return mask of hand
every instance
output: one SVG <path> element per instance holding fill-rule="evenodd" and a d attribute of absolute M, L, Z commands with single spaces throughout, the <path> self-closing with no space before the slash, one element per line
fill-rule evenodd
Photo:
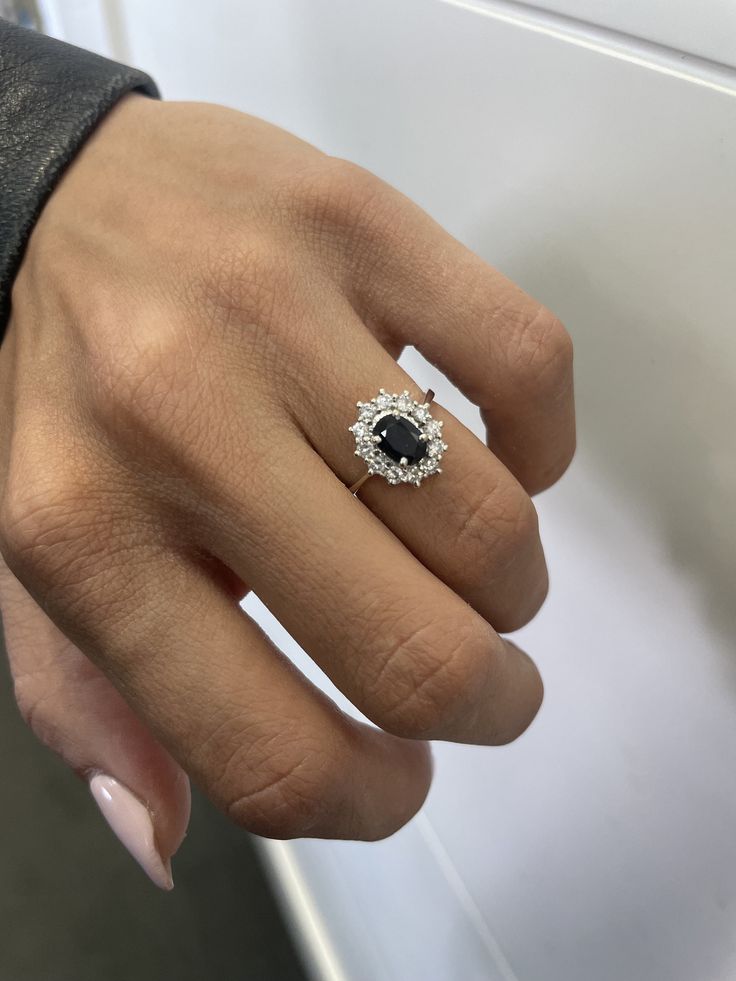
<path fill-rule="evenodd" d="M 429 738 L 498 745 L 519 736 L 542 701 L 542 683 L 530 658 L 496 632 L 517 629 L 537 612 L 548 586 L 531 494 L 555 482 L 572 457 L 574 438 L 570 339 L 551 314 L 443 231 L 412 203 L 363 169 L 327 155 L 262 121 L 211 105 L 159 103 L 134 94 L 113 111 L 72 164 L 37 223 L 13 290 L 11 323 L 0 353 L 2 495 L 0 505 L 3 616 L 19 706 L 36 733 L 93 784 L 112 824 L 156 881 L 168 885 L 168 861 L 184 835 L 188 812 L 188 774 L 236 821 L 257 834 L 375 839 L 393 833 L 420 808 L 430 782 Z M 379 390 L 422 392 L 394 361 L 405 344 L 415 345 L 482 409 L 490 449 L 435 403 L 449 449 L 442 472 L 417 488 L 371 479 L 355 499 L 345 488 L 365 471 L 348 430 L 357 403 Z M 375 728 L 351 720 L 297 673 L 238 605 L 250 587 Z"/>

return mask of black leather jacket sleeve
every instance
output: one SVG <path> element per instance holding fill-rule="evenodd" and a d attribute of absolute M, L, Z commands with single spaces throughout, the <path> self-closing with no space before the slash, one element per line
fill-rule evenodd
<path fill-rule="evenodd" d="M 5 329 L 10 311 L 11 288 L 35 221 L 66 167 L 99 122 L 124 94 L 136 89 L 152 97 L 158 97 L 156 85 L 146 74 L 81 49 L 16 26 L 0 19 L 0 340 Z"/>

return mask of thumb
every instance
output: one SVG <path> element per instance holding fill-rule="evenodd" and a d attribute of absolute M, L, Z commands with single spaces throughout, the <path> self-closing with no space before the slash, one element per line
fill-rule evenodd
<path fill-rule="evenodd" d="M 0 606 L 7 649 L 19 710 L 38 738 L 53 750 L 88 783 L 94 799 L 116 835 L 157 886 L 172 889 L 171 859 L 185 836 L 190 810 L 189 778 L 136 715 L 106 677 L 54 625 L 0 558 Z"/>

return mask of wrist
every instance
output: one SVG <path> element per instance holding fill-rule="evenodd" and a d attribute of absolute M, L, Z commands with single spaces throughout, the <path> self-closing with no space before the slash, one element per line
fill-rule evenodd
<path fill-rule="evenodd" d="M 145 144 L 145 133 L 150 125 L 148 121 L 161 104 L 141 94 L 129 92 L 103 119 L 72 161 L 49 197 L 34 226 L 14 281 L 13 294 L 22 293 L 27 279 L 43 283 L 46 289 L 62 279 L 69 280 L 70 265 L 76 257 L 105 250 L 101 243 L 127 221 L 134 220 L 135 187 L 143 181 L 144 175 L 137 172 L 136 159 L 142 163 L 141 147 Z M 111 275 L 114 269 L 114 251 L 109 255 Z"/>
<path fill-rule="evenodd" d="M 18 27 L 0 19 L 0 156 L 3 166 L 3 192 L 0 198 L 0 332 L 5 325 L 10 311 L 10 292 L 33 229 L 50 196 L 68 167 L 97 125 L 126 93 L 137 90 L 157 95 L 155 84 L 143 73 L 38 33 Z"/>

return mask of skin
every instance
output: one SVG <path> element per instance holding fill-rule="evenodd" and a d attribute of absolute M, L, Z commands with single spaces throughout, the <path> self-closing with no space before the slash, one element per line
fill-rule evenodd
<path fill-rule="evenodd" d="M 258 834 L 376 839 L 393 833 L 421 807 L 432 777 L 428 739 L 495 745 L 513 740 L 531 723 L 542 701 L 542 683 L 532 660 L 498 632 L 515 630 L 535 615 L 547 592 L 547 574 L 531 495 L 551 485 L 566 469 L 574 450 L 571 342 L 555 316 L 447 234 L 405 197 L 359 167 L 327 155 L 263 121 L 211 105 L 155 102 L 133 94 L 122 101 L 85 145 L 42 212 L 14 285 L 10 326 L 0 352 L 0 390 L 5 401 L 0 424 L 0 601 L 19 707 L 35 732 L 80 774 L 111 773 L 149 805 L 162 857 L 173 855 L 186 830 L 189 776 L 237 823 Z M 355 499 L 346 488 L 364 472 L 348 430 L 357 402 L 385 389 L 423 394 L 394 360 L 406 344 L 415 345 L 480 407 L 489 433 L 486 446 L 435 402 L 449 448 L 442 473 L 417 489 L 372 479 Z M 251 588 L 375 727 L 352 721 L 301 676 L 238 605 Z"/>

